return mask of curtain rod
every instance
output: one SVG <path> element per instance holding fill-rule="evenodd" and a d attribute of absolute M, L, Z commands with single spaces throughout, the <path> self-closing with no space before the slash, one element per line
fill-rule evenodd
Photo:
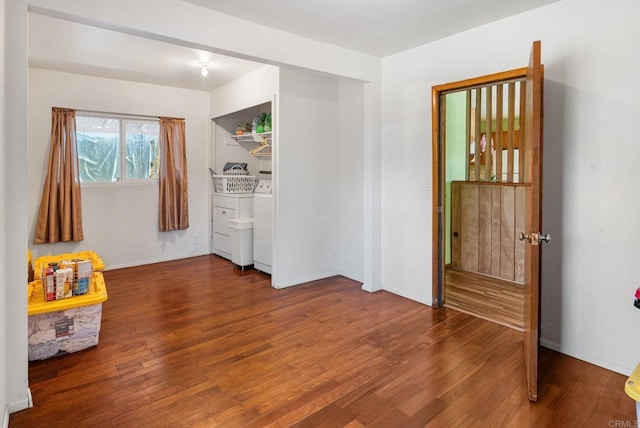
<path fill-rule="evenodd" d="M 135 114 L 131 114 L 112 112 L 99 111 L 82 109 L 76 109 L 76 113 L 84 113 L 101 115 L 108 116 L 112 116 L 136 118 L 142 118 L 153 119 L 158 120 L 164 117 L 165 118 L 184 120 L 184 118 L 176 118 L 164 116 L 158 116 Z"/>

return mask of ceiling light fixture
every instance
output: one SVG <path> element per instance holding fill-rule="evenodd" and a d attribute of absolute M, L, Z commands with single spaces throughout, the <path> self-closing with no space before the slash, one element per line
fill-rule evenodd
<path fill-rule="evenodd" d="M 201 73 L 202 76 L 207 76 L 208 74 L 208 68 L 207 68 L 209 64 L 208 62 L 201 62 L 200 65 L 202 66 Z"/>

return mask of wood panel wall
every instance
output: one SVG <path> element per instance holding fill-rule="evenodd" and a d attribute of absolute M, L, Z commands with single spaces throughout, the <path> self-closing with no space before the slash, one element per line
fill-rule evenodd
<path fill-rule="evenodd" d="M 451 267 L 475 273 L 487 275 L 523 284 L 524 280 L 524 243 L 518 239 L 519 232 L 524 229 L 524 208 L 528 186 L 514 183 L 494 183 L 453 181 L 451 187 L 452 209 L 451 236 Z"/>

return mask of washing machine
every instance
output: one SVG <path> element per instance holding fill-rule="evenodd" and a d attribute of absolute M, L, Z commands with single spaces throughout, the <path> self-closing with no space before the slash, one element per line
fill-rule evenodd
<path fill-rule="evenodd" d="M 254 193 L 253 242 L 253 260 L 254 268 L 265 273 L 271 274 L 272 270 L 272 239 L 273 217 L 273 201 L 271 193 Z"/>

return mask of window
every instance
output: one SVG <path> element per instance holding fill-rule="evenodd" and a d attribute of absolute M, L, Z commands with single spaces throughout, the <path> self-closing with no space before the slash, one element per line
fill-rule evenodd
<path fill-rule="evenodd" d="M 159 158 L 159 120 L 142 119 L 102 115 L 84 115 L 80 111 L 76 116 L 76 128 L 77 148 L 81 183 L 95 183 L 150 180 L 158 178 Z"/>

